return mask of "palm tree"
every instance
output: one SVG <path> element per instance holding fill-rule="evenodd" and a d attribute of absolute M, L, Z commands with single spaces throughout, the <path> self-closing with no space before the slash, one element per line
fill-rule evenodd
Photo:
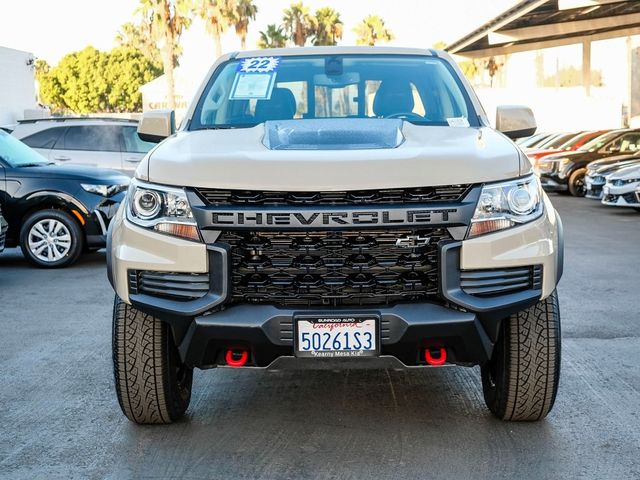
<path fill-rule="evenodd" d="M 304 46 L 308 37 L 314 36 L 315 30 L 315 19 L 309 13 L 309 8 L 305 6 L 301 1 L 297 3 L 292 3 L 289 8 L 284 10 L 283 23 L 284 30 L 296 46 Z"/>
<path fill-rule="evenodd" d="M 177 64 L 180 53 L 179 44 L 179 39 L 184 29 L 191 25 L 191 0 L 140 0 L 140 5 L 137 11 L 143 17 L 143 24 L 148 27 L 154 40 L 161 50 L 162 61 L 166 77 L 168 104 L 171 109 L 175 109 L 175 87 L 174 68 Z"/>
<path fill-rule="evenodd" d="M 269 24 L 266 31 L 259 31 L 260 37 L 258 41 L 258 48 L 264 49 L 267 48 L 277 48 L 286 47 L 287 37 L 283 30 L 282 26 L 277 26 L 274 24 Z"/>
<path fill-rule="evenodd" d="M 155 63 L 161 63 L 161 55 L 152 36 L 149 24 L 144 22 L 127 22 L 122 24 L 116 35 L 115 39 L 117 46 L 129 46 L 137 50 L 141 51 L 143 55 Z"/>
<path fill-rule="evenodd" d="M 315 35 L 313 44 L 317 46 L 322 45 L 336 45 L 338 40 L 342 38 L 343 32 L 343 24 L 337 11 L 330 7 L 322 7 L 316 11 L 315 17 L 316 21 Z"/>
<path fill-rule="evenodd" d="M 237 4 L 232 14 L 232 19 L 235 29 L 236 34 L 239 36 L 242 50 L 246 50 L 246 39 L 248 30 L 248 26 L 251 20 L 254 20 L 259 8 L 255 4 L 254 6 L 253 0 L 237 0 Z"/>
<path fill-rule="evenodd" d="M 383 19 L 376 15 L 369 15 L 359 24 L 353 29 L 357 36 L 356 43 L 359 45 L 365 45 L 374 46 L 379 41 L 387 42 L 393 40 L 394 36 L 390 29 L 386 28 Z"/>
<path fill-rule="evenodd" d="M 222 52 L 221 36 L 228 28 L 232 24 L 234 12 L 236 8 L 236 0 L 197 0 L 194 11 L 199 16 L 204 20 L 207 32 L 213 37 L 215 45 L 215 50 L 216 58 L 221 56 Z"/>

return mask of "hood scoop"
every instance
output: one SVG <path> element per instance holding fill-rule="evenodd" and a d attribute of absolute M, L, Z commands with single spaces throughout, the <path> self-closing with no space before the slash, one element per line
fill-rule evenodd
<path fill-rule="evenodd" d="M 390 149 L 395 148 L 402 144 L 405 139 L 402 131 L 403 119 L 342 119 L 331 118 L 327 119 L 311 119 L 266 121 L 264 125 L 265 133 L 262 143 L 271 150 L 339 150 L 376 149 Z"/>

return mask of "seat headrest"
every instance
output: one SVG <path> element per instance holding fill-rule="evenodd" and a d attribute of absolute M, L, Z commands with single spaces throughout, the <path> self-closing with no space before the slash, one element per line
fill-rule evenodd
<path fill-rule="evenodd" d="M 285 88 L 273 88 L 270 100 L 258 100 L 255 109 L 255 119 L 261 122 L 268 120 L 284 120 L 293 119 L 296 112 L 296 102 L 295 97 L 289 89 Z"/>
<path fill-rule="evenodd" d="M 406 81 L 396 80 L 384 80 L 381 84 L 376 93 L 373 104 L 373 110 L 376 116 L 381 117 L 385 117 L 392 114 L 401 113 L 407 113 L 412 112 L 414 105 L 414 99 L 410 83 Z"/>

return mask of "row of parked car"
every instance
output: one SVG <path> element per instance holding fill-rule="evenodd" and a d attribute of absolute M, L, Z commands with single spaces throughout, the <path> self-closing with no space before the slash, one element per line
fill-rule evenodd
<path fill-rule="evenodd" d="M 27 259 L 37 266 L 51 268 L 68 266 L 75 262 L 83 252 L 99 249 L 106 245 L 107 227 L 123 199 L 135 169 L 142 158 L 155 144 L 144 142 L 137 137 L 137 122 L 128 120 L 89 118 L 53 118 L 20 122 L 0 129 L 0 248 L 19 246 Z"/>
<path fill-rule="evenodd" d="M 531 160 L 545 190 L 569 193 L 574 196 L 591 198 L 600 200 L 604 205 L 633 208 L 640 212 L 640 129 L 618 129 L 611 130 L 565 133 L 540 133 L 519 141 L 519 145 Z"/>

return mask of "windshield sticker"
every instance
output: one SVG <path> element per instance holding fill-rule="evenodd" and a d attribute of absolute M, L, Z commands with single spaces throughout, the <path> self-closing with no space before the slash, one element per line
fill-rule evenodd
<path fill-rule="evenodd" d="M 280 57 L 253 57 L 251 58 L 243 59 L 238 65 L 237 72 L 248 73 L 256 73 L 258 74 L 263 73 L 276 72 L 280 62 Z"/>
<path fill-rule="evenodd" d="M 454 117 L 452 118 L 448 118 L 446 119 L 449 126 L 454 127 L 469 127 L 470 125 L 468 119 L 465 117 Z"/>
<path fill-rule="evenodd" d="M 252 99 L 263 100 L 270 100 L 276 76 L 275 72 L 269 73 L 237 73 L 231 91 L 230 100 L 248 100 Z"/>

